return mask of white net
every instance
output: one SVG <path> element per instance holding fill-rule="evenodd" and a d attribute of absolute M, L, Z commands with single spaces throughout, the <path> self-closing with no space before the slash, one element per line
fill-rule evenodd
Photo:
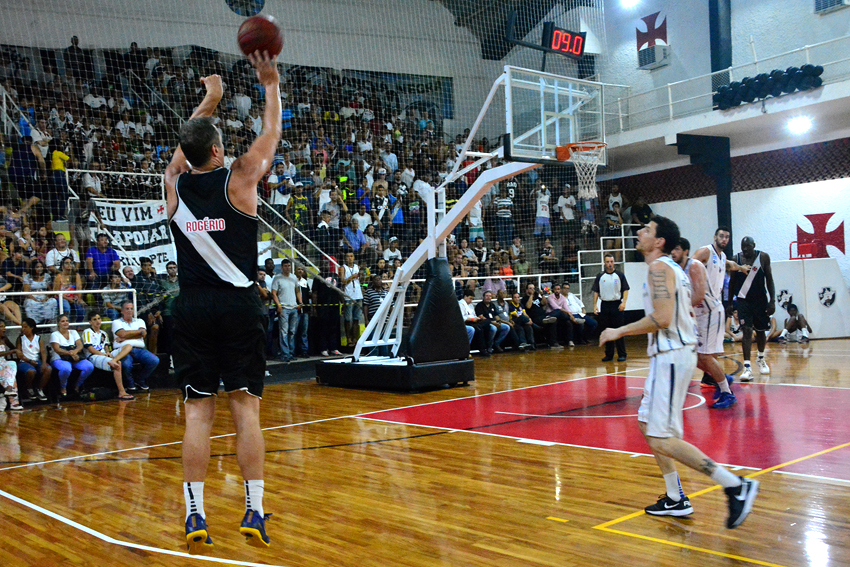
<path fill-rule="evenodd" d="M 598 192 L 596 182 L 596 174 L 601 155 L 605 149 L 605 144 L 592 144 L 587 143 L 571 148 L 571 158 L 575 168 L 578 179 L 578 194 L 580 199 L 594 199 L 598 197 Z"/>
<path fill-rule="evenodd" d="M 286 40 L 280 61 L 284 132 L 274 168 L 259 186 L 261 226 L 257 239 L 262 259 L 292 257 L 314 271 L 325 270 L 331 257 L 339 261 L 352 246 L 358 246 L 356 262 L 369 271 L 390 279 L 397 256 L 406 257 L 425 235 L 426 212 L 414 187 L 416 181 L 436 184 L 451 168 L 488 91 L 505 64 L 540 69 L 544 61 L 542 52 L 506 43 L 503 36 L 510 9 L 517 9 L 516 38 L 539 44 L 544 22 L 589 33 L 585 58 L 579 62 L 550 53 L 545 57 L 545 72 L 592 80 L 605 43 L 602 0 L 476 3 L 458 0 L 257 1 L 211 0 L 185 3 L 145 0 L 105 3 L 92 0 L 72 0 L 62 4 L 7 2 L 0 6 L 0 99 L 3 140 L 2 197 L 10 233 L 20 229 L 13 218 L 26 203 L 24 221 L 41 241 L 34 258 L 53 247 L 53 234 L 64 233 L 83 258 L 95 232 L 107 230 L 120 257 L 138 272 L 138 258 L 153 257 L 155 271 L 163 276 L 170 254 L 160 236 L 156 202 L 161 199 L 160 177 L 174 150 L 177 131 L 203 97 L 200 76 L 221 74 L 226 91 L 215 117 L 224 137 L 227 163 L 245 151 L 262 129 L 263 96 L 248 61 L 238 53 L 234 36 L 244 17 L 260 9 L 280 21 Z M 582 218 L 594 205 L 583 206 L 573 168 L 549 166 L 496 186 L 454 234 L 450 254 L 458 276 L 561 273 L 575 271 Z M 498 149 L 505 128 L 503 100 L 495 102 L 472 143 L 474 151 Z M 447 190 L 451 206 L 481 171 L 474 170 Z M 82 187 L 85 176 L 100 178 L 102 194 L 94 195 Z M 466 252 L 461 243 L 479 237 L 488 253 Z M 85 214 L 97 209 L 100 214 L 132 215 L 105 223 Z M 514 237 L 519 237 L 521 254 L 510 254 Z M 322 225 L 322 211 L 331 213 L 326 227 Z"/>

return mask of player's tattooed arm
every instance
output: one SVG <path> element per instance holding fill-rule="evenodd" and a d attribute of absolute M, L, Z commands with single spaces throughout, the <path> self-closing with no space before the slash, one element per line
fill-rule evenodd
<path fill-rule="evenodd" d="M 668 277 L 667 271 L 663 269 L 655 269 L 650 272 L 650 280 L 652 287 L 652 300 L 661 299 L 668 299 L 671 297 L 670 290 L 668 286 L 667 275 Z"/>
<path fill-rule="evenodd" d="M 705 458 L 699 467 L 699 470 L 706 475 L 710 476 L 714 473 L 717 468 L 716 463 L 709 458 Z"/>

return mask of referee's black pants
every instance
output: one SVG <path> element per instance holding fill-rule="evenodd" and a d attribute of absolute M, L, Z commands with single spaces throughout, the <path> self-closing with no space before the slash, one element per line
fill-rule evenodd
<path fill-rule="evenodd" d="M 597 319 L 599 324 L 600 329 L 621 327 L 624 323 L 624 313 L 619 310 L 620 300 L 612 301 L 601 301 L 600 313 Z M 605 356 L 608 358 L 613 357 L 615 346 L 617 351 L 618 357 L 626 357 L 625 341 L 622 337 L 614 342 L 609 341 L 604 345 L 605 351 Z"/>

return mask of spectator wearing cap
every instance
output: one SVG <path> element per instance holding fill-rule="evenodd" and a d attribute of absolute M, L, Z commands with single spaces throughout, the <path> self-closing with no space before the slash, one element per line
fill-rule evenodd
<path fill-rule="evenodd" d="M 291 177 L 286 170 L 286 166 L 284 162 L 278 162 L 275 166 L 274 174 L 270 175 L 267 182 L 270 192 L 270 196 L 269 203 L 282 217 L 285 213 L 292 193 L 292 182 Z"/>
<path fill-rule="evenodd" d="M 372 184 L 372 192 L 375 193 L 379 187 L 383 187 L 389 193 L 389 184 L 387 178 L 387 169 L 384 167 L 379 167 L 376 172 L 376 177 Z"/>
<path fill-rule="evenodd" d="M 292 226 L 303 233 L 306 233 L 310 224 L 311 215 L 308 198 L 304 195 L 302 182 L 298 181 L 294 185 L 292 189 L 292 194 L 287 204 L 285 211 L 285 216 Z M 293 245 L 301 237 L 296 233 L 293 237 Z"/>
<path fill-rule="evenodd" d="M 384 249 L 383 253 L 383 257 L 389 265 L 396 259 L 402 259 L 402 253 L 398 246 L 398 237 L 392 236 L 389 240 L 389 244 L 388 248 Z"/>
<path fill-rule="evenodd" d="M 103 233 L 99 233 L 96 238 L 96 246 L 90 247 L 86 254 L 87 284 L 89 289 L 101 289 L 109 283 L 110 274 L 114 272 L 120 272 L 121 268 L 121 262 L 117 253 L 113 248 L 109 246 L 109 238 L 107 234 Z"/>

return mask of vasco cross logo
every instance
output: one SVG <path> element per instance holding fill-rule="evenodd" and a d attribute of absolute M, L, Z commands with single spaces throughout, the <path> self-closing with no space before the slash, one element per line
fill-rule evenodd
<path fill-rule="evenodd" d="M 787 311 L 787 305 L 793 302 L 793 297 L 789 290 L 780 290 L 777 295 L 777 301 L 781 307 Z"/>
<path fill-rule="evenodd" d="M 825 287 L 818 293 L 819 300 L 821 304 L 828 308 L 832 306 L 835 300 L 835 291 L 830 287 Z"/>

